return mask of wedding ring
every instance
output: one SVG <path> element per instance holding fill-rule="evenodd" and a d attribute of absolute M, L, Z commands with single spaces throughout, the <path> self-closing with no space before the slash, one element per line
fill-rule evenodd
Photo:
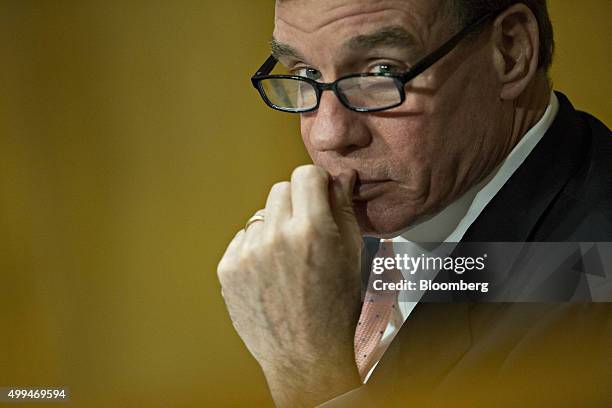
<path fill-rule="evenodd" d="M 246 231 L 250 225 L 254 223 L 259 221 L 264 222 L 265 220 L 265 219 L 264 215 L 260 214 L 254 214 L 246 223 L 244 229 Z"/>

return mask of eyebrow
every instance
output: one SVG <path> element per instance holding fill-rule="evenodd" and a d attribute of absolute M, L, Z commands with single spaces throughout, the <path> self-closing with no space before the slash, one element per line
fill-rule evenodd
<path fill-rule="evenodd" d="M 370 50 L 382 46 L 402 48 L 410 48 L 415 47 L 418 43 L 415 37 L 401 26 L 394 25 L 381 28 L 369 34 L 355 36 L 345 42 L 344 47 L 348 49 Z"/>
<path fill-rule="evenodd" d="M 289 45 L 278 41 L 273 37 L 269 40 L 272 55 L 277 59 L 284 58 L 282 57 L 288 58 L 292 58 L 298 60 L 305 60 L 299 52 Z"/>
<path fill-rule="evenodd" d="M 412 48 L 416 47 L 418 43 L 415 37 L 402 27 L 397 25 L 393 26 L 387 26 L 368 34 L 359 35 L 351 38 L 344 43 L 343 48 L 350 50 L 357 50 L 361 51 L 370 50 L 383 46 L 401 48 Z M 280 42 L 273 37 L 269 41 L 272 55 L 278 59 L 285 57 L 303 61 L 305 58 L 293 47 L 285 43 Z"/>

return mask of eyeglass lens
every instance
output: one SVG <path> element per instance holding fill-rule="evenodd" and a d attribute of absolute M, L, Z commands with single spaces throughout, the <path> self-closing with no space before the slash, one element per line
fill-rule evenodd
<path fill-rule="evenodd" d="M 356 109 L 380 109 L 401 103 L 401 94 L 393 78 L 381 76 L 360 76 L 346 78 L 338 82 L 337 88 L 347 104 Z M 288 78 L 269 78 L 261 81 L 262 88 L 268 100 L 277 107 L 285 109 L 302 111 L 312 109 L 317 106 L 317 91 L 312 84 L 306 81 Z"/>
<path fill-rule="evenodd" d="M 271 103 L 278 107 L 293 110 L 306 110 L 314 108 L 317 103 L 317 91 L 309 82 L 287 78 L 271 78 L 260 81 L 266 96 Z"/>

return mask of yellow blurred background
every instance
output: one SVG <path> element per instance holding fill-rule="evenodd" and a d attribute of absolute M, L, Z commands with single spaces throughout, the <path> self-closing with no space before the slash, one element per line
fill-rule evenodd
<path fill-rule="evenodd" d="M 133 407 L 270 406 L 262 374 L 232 329 L 223 305 L 214 269 L 227 243 L 253 212 L 263 206 L 270 184 L 288 177 L 294 166 L 309 161 L 299 138 L 298 118 L 266 109 L 248 79 L 268 55 L 267 41 L 272 31 L 273 8 L 271 0 L 176 1 L 57 1 L 0 0 L 0 386 L 69 386 L 74 407 Z M 550 5 L 556 31 L 557 51 L 552 75 L 556 89 L 564 91 L 578 108 L 594 113 L 609 126 L 612 122 L 610 74 L 612 0 L 551 0 Z"/>

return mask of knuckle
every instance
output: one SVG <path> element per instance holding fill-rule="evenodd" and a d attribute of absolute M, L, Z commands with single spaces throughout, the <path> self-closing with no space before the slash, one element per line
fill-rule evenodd
<path fill-rule="evenodd" d="M 283 182 L 278 182 L 273 185 L 271 189 L 270 194 L 281 194 L 285 192 L 290 190 L 290 182 L 286 181 L 281 181 Z"/>
<path fill-rule="evenodd" d="M 244 249 L 230 256 L 227 255 L 223 257 L 217 266 L 217 276 L 222 286 L 229 284 L 246 271 L 249 264 L 250 255 L 250 251 Z"/>
<path fill-rule="evenodd" d="M 269 260 L 274 257 L 275 251 L 278 247 L 279 240 L 275 237 L 269 237 L 262 239 L 262 240 L 259 246 L 259 253 L 265 260 Z"/>
<path fill-rule="evenodd" d="M 248 268 L 253 259 L 256 254 L 255 248 L 252 246 L 245 246 L 240 252 L 236 261 L 236 267 L 240 270 L 244 270 Z"/>
<path fill-rule="evenodd" d="M 282 245 L 286 238 L 290 238 L 290 236 L 286 234 L 285 226 L 275 226 L 277 227 L 272 227 L 265 231 L 259 238 L 257 246 L 259 254 L 264 257 L 268 256 L 273 255 L 275 249 Z"/>
<path fill-rule="evenodd" d="M 263 234 L 259 242 L 258 247 L 258 251 L 260 255 L 266 258 L 270 258 L 274 256 L 275 252 L 282 246 L 286 239 L 290 239 L 286 232 L 283 228 L 275 228 L 266 234 Z"/>
<path fill-rule="evenodd" d="M 296 229 L 299 234 L 300 238 L 304 240 L 312 240 L 316 239 L 320 236 L 320 232 L 318 226 L 311 220 L 306 219 L 306 220 L 301 220 Z"/>
<path fill-rule="evenodd" d="M 327 172 L 322 168 L 318 166 L 314 165 L 301 165 L 294 170 L 292 174 L 292 180 L 298 180 L 300 179 L 316 177 L 316 178 L 327 179 Z"/>
<path fill-rule="evenodd" d="M 223 285 L 230 277 L 235 269 L 236 269 L 234 265 L 233 260 L 228 259 L 228 257 L 223 257 L 217 266 L 217 275 L 219 282 Z"/>

